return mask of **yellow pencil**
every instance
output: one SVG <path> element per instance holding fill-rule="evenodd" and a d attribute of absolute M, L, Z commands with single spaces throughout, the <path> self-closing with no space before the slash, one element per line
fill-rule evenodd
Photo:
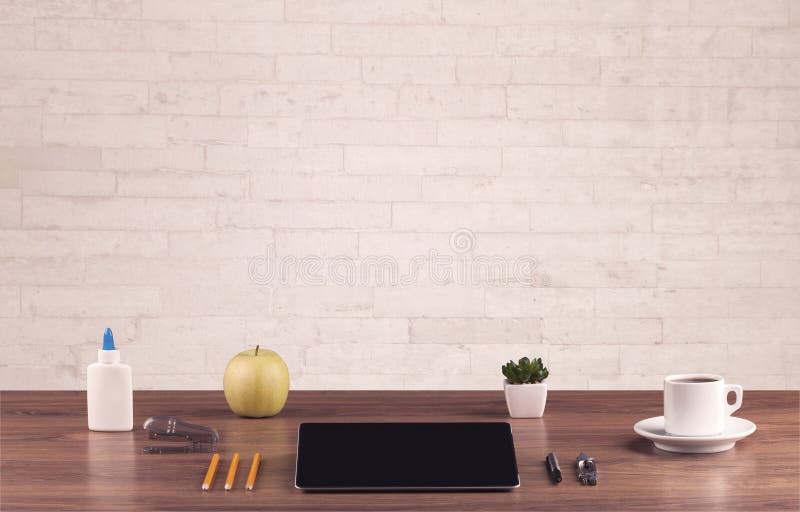
<path fill-rule="evenodd" d="M 230 491 L 232 489 L 238 467 L 240 458 L 239 453 L 234 453 L 227 475 L 225 485 L 224 487 L 226 491 Z"/>
<path fill-rule="evenodd" d="M 248 476 L 245 487 L 247 491 L 252 491 L 254 486 L 255 480 L 259 469 L 261 454 L 257 452 L 254 456 Z"/>
<path fill-rule="evenodd" d="M 214 452 L 202 486 L 202 491 L 207 491 L 211 488 L 215 475 L 220 458 L 220 454 Z"/>

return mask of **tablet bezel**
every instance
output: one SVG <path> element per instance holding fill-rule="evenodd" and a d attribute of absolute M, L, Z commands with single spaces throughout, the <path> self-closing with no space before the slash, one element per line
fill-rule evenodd
<path fill-rule="evenodd" d="M 340 491 L 345 492 L 363 491 L 368 492 L 438 491 L 506 491 L 519 488 L 521 484 L 516 456 L 516 448 L 514 444 L 512 426 L 507 422 L 302 422 L 297 429 L 296 455 L 295 468 L 294 487 L 305 492 L 336 492 Z M 474 423 L 501 424 L 507 426 L 509 439 L 512 448 L 511 453 L 515 470 L 516 482 L 508 485 L 433 486 L 318 486 L 300 485 L 298 478 L 300 458 L 300 439 L 301 429 L 305 424 L 328 425 L 369 425 L 384 424 L 401 425 L 405 424 L 414 425 L 456 425 L 461 426 Z"/>

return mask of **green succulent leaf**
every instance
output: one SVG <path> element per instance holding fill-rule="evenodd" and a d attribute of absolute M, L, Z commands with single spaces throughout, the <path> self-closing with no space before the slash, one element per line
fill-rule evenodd
<path fill-rule="evenodd" d="M 530 359 L 527 357 L 521 357 L 516 364 L 513 360 L 501 366 L 502 374 L 513 384 L 538 383 L 544 381 L 549 375 L 549 371 L 544 365 L 541 358 L 536 358 Z"/>

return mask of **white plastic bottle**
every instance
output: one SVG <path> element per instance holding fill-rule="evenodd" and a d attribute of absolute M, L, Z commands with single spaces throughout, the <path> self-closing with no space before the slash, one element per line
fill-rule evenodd
<path fill-rule="evenodd" d="M 87 374 L 87 394 L 88 426 L 91 431 L 130 431 L 133 427 L 133 407 L 132 376 L 131 367 L 125 364 L 120 363 L 120 352 L 115 348 L 112 330 L 108 327 L 104 333 L 103 348 L 98 351 L 98 362 L 89 364 Z"/>

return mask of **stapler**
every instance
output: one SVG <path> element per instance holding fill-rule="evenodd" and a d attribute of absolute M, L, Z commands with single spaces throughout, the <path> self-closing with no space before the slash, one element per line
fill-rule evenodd
<path fill-rule="evenodd" d="M 144 453 L 154 454 L 173 453 L 211 452 L 214 446 L 219 440 L 219 435 L 217 431 L 210 427 L 188 423 L 170 416 L 154 416 L 147 419 L 143 425 L 144 430 L 148 432 L 149 439 L 153 440 L 175 442 L 184 442 L 182 446 L 166 445 L 147 446 L 143 449 Z"/>

